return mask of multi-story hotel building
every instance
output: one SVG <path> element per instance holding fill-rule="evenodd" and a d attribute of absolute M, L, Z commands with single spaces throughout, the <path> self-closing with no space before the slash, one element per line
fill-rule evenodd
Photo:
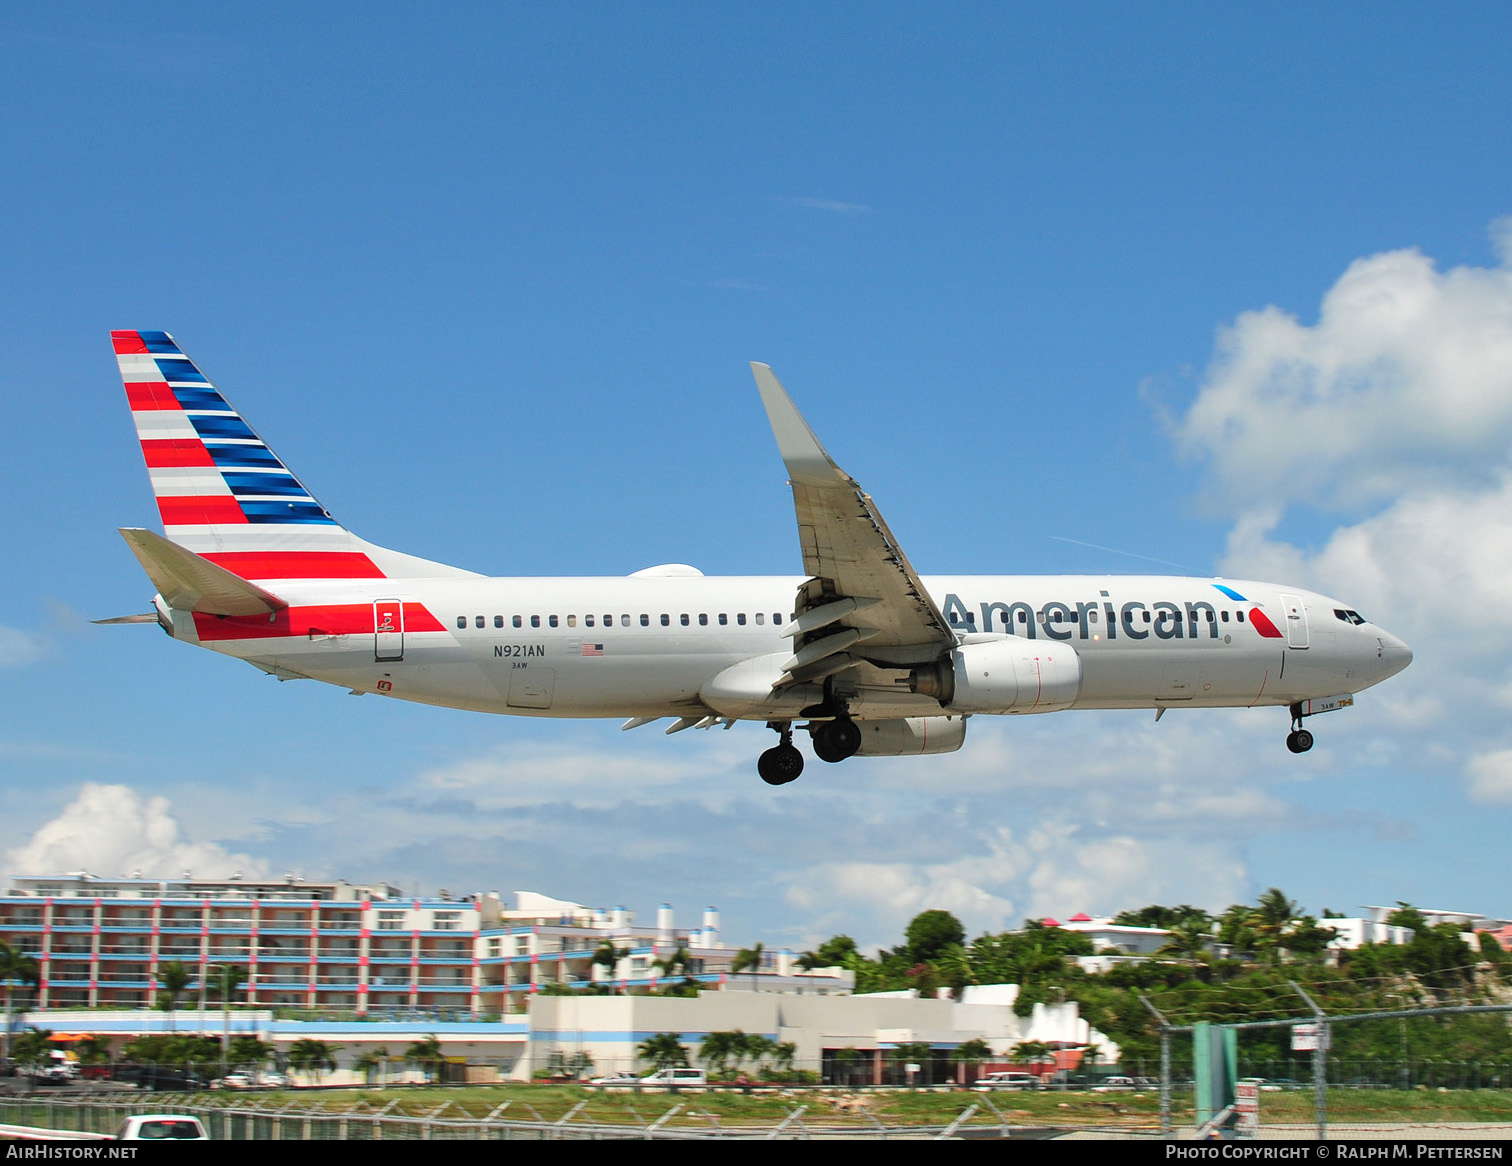
<path fill-rule="evenodd" d="M 177 960 L 194 976 L 182 1005 L 199 1005 L 212 966 L 238 966 L 245 976 L 237 1002 L 267 1008 L 302 1008 L 376 1014 L 415 1012 L 476 1017 L 523 1011 L 530 995 L 556 985 L 578 988 L 611 981 L 624 992 L 646 991 L 672 979 L 690 977 L 708 988 L 725 983 L 737 953 L 720 942 L 717 912 L 706 910 L 699 929 L 674 930 L 670 906 L 660 908 L 655 927 L 639 927 L 623 908 L 605 912 L 523 891 L 508 909 L 496 894 L 419 899 L 388 885 L 354 885 L 343 882 L 209 880 L 104 879 L 84 874 L 17 878 L 0 901 L 0 937 L 39 963 L 38 1007 L 141 1008 L 154 1002 L 163 965 Z M 850 974 L 798 973 L 788 952 L 772 952 L 740 980 L 743 987 L 829 993 L 850 990 Z M 608 943 L 616 949 L 613 971 L 594 960 Z"/>

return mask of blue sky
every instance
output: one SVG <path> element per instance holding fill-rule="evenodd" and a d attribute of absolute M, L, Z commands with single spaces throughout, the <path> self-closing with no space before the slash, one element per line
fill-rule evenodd
<path fill-rule="evenodd" d="M 0 624 L 0 844 L 7 866 L 293 871 L 433 889 L 526 889 L 644 912 L 671 900 L 684 924 L 717 903 L 732 939 L 805 946 L 835 931 L 890 943 L 917 909 L 946 906 L 977 932 L 1033 916 L 1187 901 L 1218 908 L 1277 884 L 1312 910 L 1388 900 L 1512 915 L 1505 833 L 1512 802 L 1512 634 L 1498 615 L 1512 599 L 1512 163 L 1505 7 L 1118 5 L 449 5 L 379 5 L 11 5 L 0 11 L 3 427 L 14 493 Z M 92 628 L 87 619 L 145 609 L 149 589 L 114 528 L 156 521 L 105 333 L 114 326 L 169 329 L 338 518 L 374 542 L 494 574 L 616 574 L 675 560 L 715 573 L 797 573 L 791 502 L 746 362 L 771 362 L 832 452 L 873 494 L 921 572 L 1166 571 L 1271 577 L 1342 596 L 1414 645 L 1414 668 L 1316 727 L 1320 746 L 1304 759 L 1284 750 L 1285 713 L 1090 714 L 975 722 L 961 755 L 819 767 L 777 792 L 751 772 L 765 730 L 676 736 L 412 708 L 271 678 L 140 628 Z"/>

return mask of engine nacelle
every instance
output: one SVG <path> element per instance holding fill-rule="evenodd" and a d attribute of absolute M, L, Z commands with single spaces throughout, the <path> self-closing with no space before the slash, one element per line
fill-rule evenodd
<path fill-rule="evenodd" d="M 962 748 L 966 729 L 966 717 L 961 715 L 863 720 L 856 723 L 862 734 L 862 743 L 856 755 L 877 756 L 908 756 L 952 752 Z"/>
<path fill-rule="evenodd" d="M 943 708 L 966 713 L 1037 713 L 1069 708 L 1078 695 L 1081 679 L 1081 660 L 1072 646 L 1062 643 L 1050 643 L 1013 636 L 1000 636 L 961 644 L 942 660 L 911 670 L 909 681 L 910 691 L 937 699 Z"/>

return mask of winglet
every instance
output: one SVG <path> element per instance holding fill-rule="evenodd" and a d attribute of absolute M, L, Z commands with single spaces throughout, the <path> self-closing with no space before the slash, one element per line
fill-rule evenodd
<path fill-rule="evenodd" d="M 143 529 L 121 528 L 120 532 L 166 603 L 173 608 L 217 615 L 244 616 L 268 614 L 284 609 L 289 605 L 277 596 L 206 559 L 151 531 Z"/>
<path fill-rule="evenodd" d="M 854 482 L 829 456 L 768 365 L 751 361 L 751 367 L 789 476 L 793 482 L 816 486 L 854 486 Z"/>

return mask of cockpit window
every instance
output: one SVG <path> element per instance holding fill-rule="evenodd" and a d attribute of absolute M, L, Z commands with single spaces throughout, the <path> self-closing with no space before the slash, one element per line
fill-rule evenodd
<path fill-rule="evenodd" d="M 1356 626 L 1361 625 L 1367 622 L 1358 612 L 1352 610 L 1340 609 L 1334 609 L 1334 614 L 1336 618 L 1342 621 Z"/>

